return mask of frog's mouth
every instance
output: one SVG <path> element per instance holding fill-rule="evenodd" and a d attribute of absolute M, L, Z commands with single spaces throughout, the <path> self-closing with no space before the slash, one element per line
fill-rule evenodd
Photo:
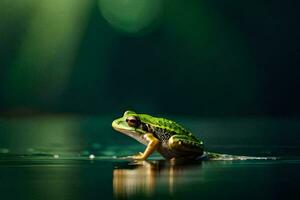
<path fill-rule="evenodd" d="M 130 136 L 135 132 L 135 128 L 128 126 L 128 124 L 121 118 L 122 119 L 117 119 L 112 122 L 112 127 L 117 131 L 123 133 L 127 135 L 131 135 Z"/>
<path fill-rule="evenodd" d="M 128 126 L 127 122 L 125 120 L 121 118 L 113 121 L 112 124 L 113 129 L 135 139 L 144 144 L 146 143 L 145 139 L 143 138 L 143 134 L 141 133 L 139 133 L 138 129 L 137 129 L 133 127 Z"/>

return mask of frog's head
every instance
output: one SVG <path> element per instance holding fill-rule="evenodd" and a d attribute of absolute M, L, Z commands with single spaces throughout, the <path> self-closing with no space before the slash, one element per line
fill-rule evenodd
<path fill-rule="evenodd" d="M 123 116 L 123 117 L 117 119 L 112 122 L 112 126 L 115 130 L 131 137 L 141 142 L 141 143 L 145 143 L 143 136 L 143 135 L 147 133 L 147 128 L 142 119 L 141 120 L 141 115 L 140 115 L 133 111 L 126 111 Z"/>

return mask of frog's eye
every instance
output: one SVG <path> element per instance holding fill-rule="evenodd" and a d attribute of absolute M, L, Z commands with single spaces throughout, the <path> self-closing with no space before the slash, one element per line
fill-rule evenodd
<path fill-rule="evenodd" d="M 129 126 L 134 127 L 138 127 L 140 125 L 140 121 L 138 117 L 134 116 L 130 116 L 126 118 L 126 121 Z"/>

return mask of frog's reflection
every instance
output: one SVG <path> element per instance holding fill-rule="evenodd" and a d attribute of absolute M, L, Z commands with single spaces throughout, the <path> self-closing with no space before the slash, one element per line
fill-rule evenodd
<path fill-rule="evenodd" d="M 174 183 L 179 184 L 185 182 L 189 176 L 194 174 L 194 170 L 198 170 L 198 174 L 202 163 L 190 163 L 186 164 L 179 161 L 162 161 L 142 161 L 131 163 L 123 163 L 115 167 L 113 171 L 113 189 L 115 197 L 120 198 L 126 198 L 131 197 L 137 195 L 145 195 L 149 196 L 154 193 L 156 188 L 160 188 L 166 189 L 169 194 L 172 194 L 174 191 Z"/>

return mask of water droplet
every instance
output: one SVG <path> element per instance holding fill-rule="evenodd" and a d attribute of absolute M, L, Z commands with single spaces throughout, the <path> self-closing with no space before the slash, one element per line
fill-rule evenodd
<path fill-rule="evenodd" d="M 52 156 L 56 159 L 60 158 L 59 157 L 59 156 L 60 155 L 56 154 Z"/>

